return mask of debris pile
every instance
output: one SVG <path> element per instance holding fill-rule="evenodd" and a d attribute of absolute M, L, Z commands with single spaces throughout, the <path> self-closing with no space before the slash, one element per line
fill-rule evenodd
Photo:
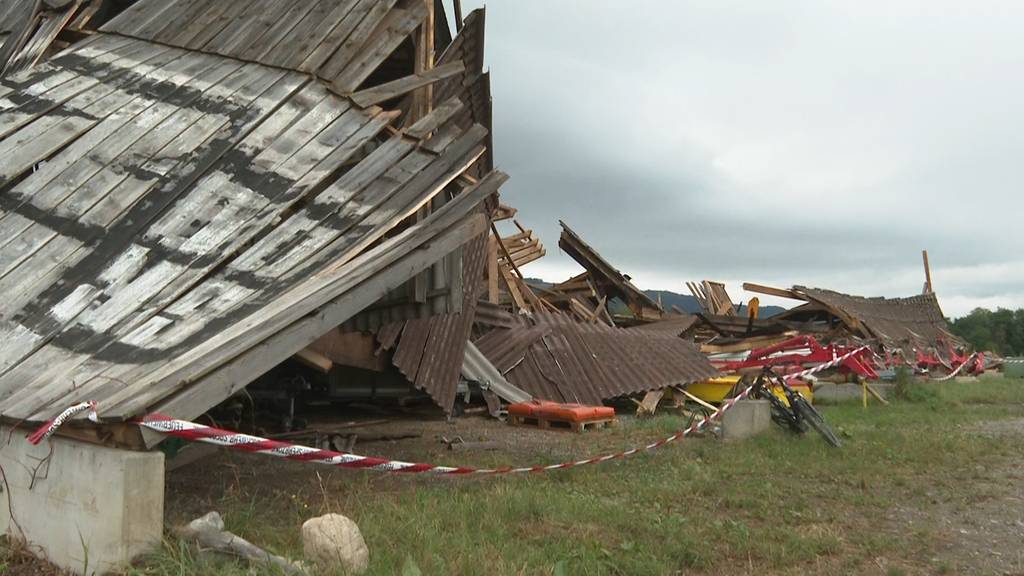
<path fill-rule="evenodd" d="M 495 169 L 490 74 L 484 71 L 485 11 L 477 10 L 449 22 L 442 0 L 371 2 L 266 0 L 257 4 L 214 0 L 143 0 L 130 4 L 108 0 L 0 0 L 0 137 L 2 202 L 0 260 L 0 337 L 0 418 L 9 422 L 42 422 L 79 402 L 96 402 L 101 427 L 80 418 L 60 433 L 121 446 L 151 447 L 152 442 L 121 422 L 153 412 L 190 420 L 216 407 L 226 412 L 277 410 L 278 433 L 292 433 L 306 425 L 300 411 L 312 405 L 353 408 L 426 405 L 450 418 L 474 408 L 502 418 L 508 405 L 534 400 L 597 405 L 631 399 L 652 413 L 661 397 L 687 398 L 685 389 L 727 373 L 767 366 L 789 373 L 826 362 L 866 343 L 879 359 L 852 358 L 837 369 L 866 379 L 903 362 L 924 370 L 956 370 L 967 362 L 985 365 L 948 331 L 929 281 L 924 295 L 901 299 L 864 298 L 821 289 L 744 286 L 754 292 L 803 302 L 776 317 L 761 317 L 757 297 L 742 307 L 731 299 L 723 282 L 687 283 L 702 311 L 667 310 L 562 221 L 558 247 L 582 268 L 564 283 L 544 284 L 528 279 L 522 270 L 548 254 L 542 238 L 520 223 L 518 211 L 498 195 L 507 175 Z"/>

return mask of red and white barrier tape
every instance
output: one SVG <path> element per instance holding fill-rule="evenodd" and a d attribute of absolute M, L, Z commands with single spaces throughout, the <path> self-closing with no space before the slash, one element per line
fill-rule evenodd
<path fill-rule="evenodd" d="M 948 381 L 954 378 L 966 367 L 974 361 L 977 357 L 977 353 L 975 353 L 970 356 L 951 373 L 944 377 L 931 379 L 936 382 Z"/>
<path fill-rule="evenodd" d="M 45 424 L 38 430 L 27 438 L 28 442 L 34 445 L 37 445 L 51 437 L 65 422 L 76 416 L 85 412 L 90 412 L 90 419 L 95 419 L 96 407 L 95 403 L 91 402 L 83 402 L 67 409 L 57 416 Z"/>
<path fill-rule="evenodd" d="M 543 472 L 595 464 L 623 458 L 662 447 L 700 430 L 719 418 L 739 401 L 747 397 L 753 389 L 753 384 L 725 403 L 714 413 L 685 429 L 659 441 L 625 451 L 587 459 L 556 464 L 525 467 L 481 468 L 440 466 L 432 464 L 412 463 L 324 450 L 242 434 L 155 414 L 134 422 L 138 425 L 163 434 L 249 452 L 329 466 L 386 472 L 423 473 L 442 475 L 498 475 Z M 72 417 L 83 412 L 81 404 L 65 411 L 30 437 L 41 440 L 50 437 L 58 427 Z M 863 347 L 818 366 L 784 377 L 787 381 L 826 370 L 867 349 Z M 95 405 L 87 405 L 92 409 L 95 415 Z"/>

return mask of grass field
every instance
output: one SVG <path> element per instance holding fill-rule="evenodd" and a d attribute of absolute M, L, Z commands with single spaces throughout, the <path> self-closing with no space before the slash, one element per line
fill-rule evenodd
<path fill-rule="evenodd" d="M 590 468 L 517 478 L 458 480 L 382 477 L 371 474 L 321 470 L 320 477 L 307 465 L 283 463 L 307 481 L 269 488 L 246 466 L 263 467 L 263 460 L 246 460 L 231 465 L 235 475 L 189 510 L 171 509 L 183 498 L 169 498 L 167 516 L 177 522 L 214 508 L 223 514 L 230 530 L 279 554 L 301 559 L 300 525 L 305 519 L 331 511 L 345 514 L 358 522 L 371 551 L 371 574 L 886 574 L 984 573 L 988 566 L 959 547 L 956 525 L 981 506 L 1022 491 L 1022 437 L 984 432 L 983 422 L 1024 420 L 1024 381 L 992 379 L 976 383 L 917 384 L 908 399 L 864 410 L 857 402 L 823 407 L 824 415 L 843 435 L 844 448 L 831 449 L 815 436 L 796 437 L 777 431 L 746 441 L 687 440 L 658 452 Z M 248 574 L 251 568 L 205 557 L 168 539 L 163 551 L 132 572 L 137 575 Z M 605 447 L 654 438 L 679 426 L 677 418 L 662 416 L 601 434 Z M 464 455 L 479 465 L 502 459 L 502 454 Z M 1001 567 L 1024 560 L 1000 556 Z M 552 443 L 567 435 L 552 434 Z"/>

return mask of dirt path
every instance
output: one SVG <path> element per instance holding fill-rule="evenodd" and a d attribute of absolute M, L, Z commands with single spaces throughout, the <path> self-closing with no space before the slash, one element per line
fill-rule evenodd
<path fill-rule="evenodd" d="M 890 514 L 889 519 L 896 530 L 911 532 L 929 531 L 938 547 L 935 557 L 922 560 L 933 569 L 932 573 L 983 574 L 1024 576 L 1024 448 L 1020 458 L 997 468 L 978 467 L 972 471 L 965 471 L 972 479 L 967 483 L 957 482 L 951 486 L 939 485 L 925 493 L 931 498 L 928 508 L 899 507 Z M 976 427 L 976 433 L 993 436 L 1024 447 L 1024 418 L 986 422 Z"/>

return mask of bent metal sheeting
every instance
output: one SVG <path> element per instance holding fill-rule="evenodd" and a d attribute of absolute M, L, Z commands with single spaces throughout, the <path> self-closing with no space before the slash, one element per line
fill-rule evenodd
<path fill-rule="evenodd" d="M 464 128 L 450 123 L 452 107 L 441 107 L 408 130 L 387 131 L 396 114 L 374 106 L 359 108 L 338 87 L 358 87 L 423 20 L 422 2 L 285 1 L 237 2 L 144 0 L 107 26 L 118 34 L 100 33 L 36 68 L 0 81 L 0 293 L 0 339 L 0 416 L 9 420 L 45 421 L 71 403 L 96 400 L 102 419 L 126 419 L 154 408 L 185 418 L 195 417 L 462 244 L 485 233 L 485 219 L 476 209 L 506 178 L 494 171 L 475 184 L 457 179 L 484 154 L 487 129 L 475 124 Z M 396 234 L 402 223 L 442 191 L 455 187 L 465 190 L 428 217 Z"/>
<path fill-rule="evenodd" d="M 516 328 L 492 330 L 475 343 L 480 350 L 511 383 L 538 399 L 598 405 L 605 400 L 667 387 L 692 383 L 716 376 L 718 372 L 694 345 L 671 334 L 617 328 L 598 323 L 582 323 L 564 314 L 535 313 L 532 320 L 523 320 Z"/>

